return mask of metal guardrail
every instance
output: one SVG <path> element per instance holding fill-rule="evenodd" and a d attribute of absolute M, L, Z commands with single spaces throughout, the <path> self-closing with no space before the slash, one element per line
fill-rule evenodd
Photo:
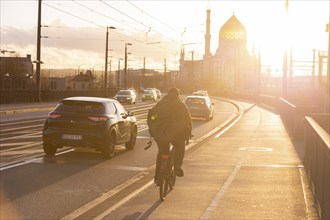
<path fill-rule="evenodd" d="M 309 177 L 311 184 L 311 188 L 313 192 L 315 200 L 315 204 L 321 218 L 322 219 L 330 219 L 330 167 L 330 137 L 328 133 L 314 120 L 310 117 L 305 117 L 305 149 L 304 166 L 307 173 Z"/>

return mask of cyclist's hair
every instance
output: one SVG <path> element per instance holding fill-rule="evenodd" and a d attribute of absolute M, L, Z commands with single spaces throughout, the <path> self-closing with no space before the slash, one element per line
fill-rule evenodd
<path fill-rule="evenodd" d="M 181 94 L 180 93 L 178 89 L 174 87 L 170 88 L 168 91 L 168 95 L 173 97 L 177 97 Z"/>

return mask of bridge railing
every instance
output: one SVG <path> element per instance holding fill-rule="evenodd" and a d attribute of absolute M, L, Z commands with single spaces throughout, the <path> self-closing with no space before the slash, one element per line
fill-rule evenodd
<path fill-rule="evenodd" d="M 329 208 L 330 210 L 330 176 L 329 168 L 330 164 L 330 137 L 328 133 L 311 117 L 305 117 L 305 149 L 304 166 L 307 173 L 309 177 L 311 184 L 311 188 L 313 192 L 315 200 L 315 204 L 318 210 L 321 219 L 330 219 Z"/>

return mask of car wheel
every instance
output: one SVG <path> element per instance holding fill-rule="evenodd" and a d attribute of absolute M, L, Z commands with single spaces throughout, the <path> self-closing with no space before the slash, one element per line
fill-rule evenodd
<path fill-rule="evenodd" d="M 212 110 L 212 114 L 211 115 L 210 120 L 212 120 L 214 116 L 214 110 Z"/>
<path fill-rule="evenodd" d="M 54 156 L 57 150 L 57 146 L 54 145 L 49 142 L 51 141 L 43 141 L 43 149 L 46 155 L 50 156 Z"/>
<path fill-rule="evenodd" d="M 114 133 L 111 133 L 110 136 L 109 136 L 105 146 L 103 147 L 102 152 L 104 156 L 108 159 L 112 158 L 113 156 L 114 158 L 115 153 L 115 149 L 116 137 Z"/>
<path fill-rule="evenodd" d="M 130 150 L 133 149 L 134 149 L 136 143 L 137 133 L 137 128 L 138 127 L 134 126 L 131 131 L 130 140 L 127 142 L 125 144 L 126 149 Z"/>

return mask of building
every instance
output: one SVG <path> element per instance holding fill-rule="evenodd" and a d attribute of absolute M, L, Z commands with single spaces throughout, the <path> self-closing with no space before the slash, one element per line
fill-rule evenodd
<path fill-rule="evenodd" d="M 184 48 L 181 48 L 179 73 L 174 77 L 175 83 L 181 86 L 185 86 L 191 89 L 200 89 L 217 90 L 217 92 L 234 92 L 238 90 L 244 91 L 255 89 L 256 77 L 256 66 L 257 62 L 255 54 L 250 55 L 247 49 L 247 34 L 244 26 L 235 15 L 232 15 L 224 24 L 220 29 L 219 34 L 218 46 L 215 54 L 213 56 L 210 51 L 211 47 L 211 36 L 210 32 L 211 14 L 211 10 L 207 9 L 205 41 L 205 52 L 202 60 L 194 60 L 194 52 L 191 52 L 191 59 L 186 59 Z"/>
<path fill-rule="evenodd" d="M 31 89 L 31 85 L 33 82 L 33 65 L 31 59 L 31 55 L 27 55 L 26 57 L 0 57 L 0 90 L 24 90 Z"/>
<path fill-rule="evenodd" d="M 72 90 L 89 90 L 94 88 L 94 79 L 95 79 L 91 71 L 89 70 L 88 69 L 84 75 L 81 71 L 78 75 L 77 75 L 72 78 L 69 84 L 69 88 Z"/>
<path fill-rule="evenodd" d="M 65 77 L 48 77 L 48 89 L 52 91 L 62 91 L 67 89 L 67 78 Z"/>

